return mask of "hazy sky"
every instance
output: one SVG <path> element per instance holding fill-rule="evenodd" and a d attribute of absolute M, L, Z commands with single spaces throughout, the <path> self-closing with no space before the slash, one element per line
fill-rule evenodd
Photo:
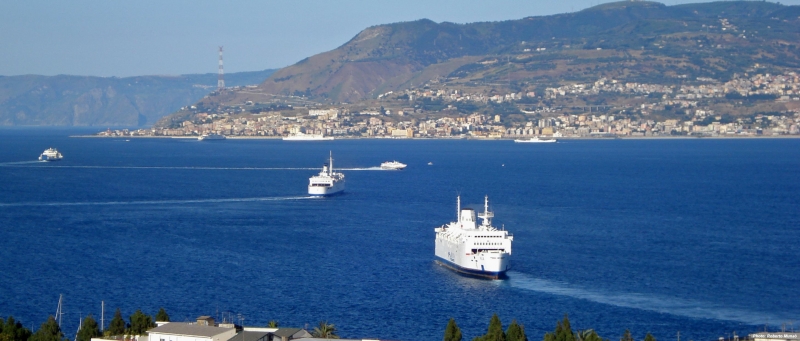
<path fill-rule="evenodd" d="M 113 1 L 102 0 L 82 1 L 0 0 L 0 75 L 40 74 L 45 75 L 68 74 L 73 75 L 118 76 L 201 73 L 217 73 L 218 46 L 224 46 L 225 72 L 250 71 L 284 67 L 309 56 L 336 48 L 365 28 L 374 25 L 427 18 L 439 22 L 446 21 L 460 23 L 503 20 L 576 11 L 609 1 L 495 0 L 413 0 L 391 1 L 379 0 L 207 1 L 203 0 Z M 671 0 L 665 3 L 671 5 L 699 1 Z M 783 0 L 783 4 L 798 5 L 800 0 Z"/>

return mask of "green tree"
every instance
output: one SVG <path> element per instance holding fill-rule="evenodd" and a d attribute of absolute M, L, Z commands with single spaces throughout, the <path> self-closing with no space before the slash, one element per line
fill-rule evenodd
<path fill-rule="evenodd" d="M 632 338 L 631 332 L 627 329 L 626 329 L 621 339 L 619 340 L 624 341 L 634 341 L 633 336 Z"/>
<path fill-rule="evenodd" d="M 444 341 L 462 341 L 462 334 L 454 319 L 455 318 L 451 318 L 448 323 L 444 335 Z"/>
<path fill-rule="evenodd" d="M 97 337 L 101 335 L 97 322 L 93 318 L 90 313 L 84 320 L 76 336 L 77 341 L 90 341 L 92 337 Z"/>
<path fill-rule="evenodd" d="M 488 327 L 487 334 L 479 337 L 475 337 L 472 341 L 506 341 L 506 336 L 502 328 L 502 324 L 497 314 L 493 314 Z"/>
<path fill-rule="evenodd" d="M 157 313 L 155 317 L 155 320 L 159 322 L 168 322 L 170 321 L 170 317 L 169 316 L 166 312 L 162 306 Z"/>
<path fill-rule="evenodd" d="M 123 335 L 125 332 L 126 324 L 122 317 L 121 312 L 118 307 L 112 319 L 106 332 L 107 332 L 109 336 L 114 336 Z"/>
<path fill-rule="evenodd" d="M 135 313 L 130 316 L 130 335 L 145 335 L 147 330 L 156 327 L 152 320 L 152 317 L 148 315 L 137 309 Z"/>
<path fill-rule="evenodd" d="M 279 323 L 278 322 L 274 320 L 270 320 L 267 326 L 270 328 L 277 328 L 279 327 Z"/>
<path fill-rule="evenodd" d="M 327 321 L 320 321 L 318 327 L 315 327 L 312 333 L 312 336 L 318 338 L 333 339 L 337 339 L 340 337 L 336 335 L 336 329 L 334 324 L 328 324 Z"/>
<path fill-rule="evenodd" d="M 506 341 L 528 341 L 524 330 L 524 326 L 518 324 L 516 320 L 512 320 L 512 322 L 509 326 L 506 332 Z"/>
<path fill-rule="evenodd" d="M 29 329 L 25 328 L 20 322 L 14 320 L 13 316 L 9 316 L 6 321 L 0 320 L 0 341 L 27 341 L 33 333 Z"/>
<path fill-rule="evenodd" d="M 575 335 L 571 329 L 571 326 L 567 315 L 565 315 L 563 321 L 559 321 L 554 332 L 550 333 L 546 333 L 544 336 L 544 341 L 576 341 Z"/>
<path fill-rule="evenodd" d="M 39 329 L 30 336 L 29 341 L 68 341 L 65 337 L 60 328 L 53 315 L 49 316 L 47 321 L 43 323 Z"/>
<path fill-rule="evenodd" d="M 656 341 L 656 338 L 653 336 L 648 332 L 645 337 L 644 340 L 645 341 Z"/>

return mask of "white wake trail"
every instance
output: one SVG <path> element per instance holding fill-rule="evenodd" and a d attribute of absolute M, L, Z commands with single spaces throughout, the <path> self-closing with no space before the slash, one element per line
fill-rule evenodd
<path fill-rule="evenodd" d="M 315 199 L 320 198 L 313 196 L 299 196 L 295 197 L 265 197 L 243 198 L 198 199 L 178 200 L 153 200 L 131 201 L 116 201 L 94 202 L 33 202 L 11 203 L 0 203 L 0 207 L 46 206 L 99 206 L 122 205 L 148 205 L 171 204 L 217 203 L 242 202 L 275 201 L 283 201 L 298 200 Z"/>
<path fill-rule="evenodd" d="M 195 166 L 92 166 L 88 165 L 84 166 L 76 165 L 48 165 L 47 168 L 72 168 L 95 169 L 165 169 L 188 170 L 317 170 L 318 168 L 276 167 L 217 167 Z M 7 165 L 15 167 L 16 163 Z M 33 163 L 39 163 L 38 161 Z M 22 165 L 25 163 L 19 163 Z"/>
<path fill-rule="evenodd" d="M 750 309 L 725 307 L 719 304 L 650 294 L 632 293 L 612 293 L 577 287 L 567 284 L 533 277 L 529 275 L 509 270 L 507 284 L 514 288 L 580 299 L 615 306 L 638 309 L 694 318 L 723 320 L 740 322 L 752 325 L 762 325 L 769 322 L 784 321 L 791 320 L 787 317 L 775 315 Z"/>

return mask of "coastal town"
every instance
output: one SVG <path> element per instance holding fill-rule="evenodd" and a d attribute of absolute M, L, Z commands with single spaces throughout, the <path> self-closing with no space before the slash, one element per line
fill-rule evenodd
<path fill-rule="evenodd" d="M 795 71 L 778 75 L 758 74 L 748 77 L 738 76 L 726 82 L 701 77 L 684 85 L 665 85 L 625 82 L 603 78 L 591 83 L 579 83 L 546 88 L 540 93 L 533 91 L 498 93 L 470 92 L 460 89 L 437 88 L 435 83 L 397 93 L 389 92 L 378 96 L 372 108 L 358 108 L 344 105 L 332 106 L 301 104 L 302 97 L 290 96 L 267 103 L 246 102 L 236 106 L 219 107 L 211 109 L 188 106 L 181 109 L 192 113 L 191 118 L 168 127 L 108 130 L 100 132 L 96 136 L 113 137 L 193 137 L 211 133 L 232 137 L 277 138 L 300 133 L 330 136 L 341 138 L 473 138 L 508 139 L 531 137 L 575 138 L 606 137 L 726 137 L 749 136 L 787 136 L 800 134 L 800 77 Z M 466 113 L 458 107 L 468 107 L 474 103 L 485 105 L 511 105 L 519 111 L 514 115 L 481 112 Z M 724 111 L 726 107 L 753 107 L 779 103 L 785 110 L 732 115 Z M 625 105 L 591 105 L 580 99 L 595 96 L 623 96 Z M 410 104 L 437 102 L 436 108 Z M 225 91 L 247 91 L 246 86 Z M 665 110 L 674 116 L 665 119 Z"/>

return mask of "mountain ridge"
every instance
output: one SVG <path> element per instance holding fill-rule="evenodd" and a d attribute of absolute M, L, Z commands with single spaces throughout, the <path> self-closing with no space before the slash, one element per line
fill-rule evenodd
<path fill-rule="evenodd" d="M 780 35 L 793 44 L 797 44 L 799 31 L 792 25 L 799 22 L 800 6 L 787 6 L 773 3 L 740 1 L 691 4 L 668 6 L 658 2 L 640 1 L 625 1 L 598 5 L 576 12 L 544 16 L 530 16 L 515 20 L 458 24 L 446 22 L 438 23 L 425 19 L 368 27 L 338 48 L 306 58 L 295 64 L 279 70 L 258 86 L 263 93 L 304 96 L 323 102 L 350 102 L 366 100 L 387 91 L 397 91 L 431 66 L 437 65 L 444 70 L 435 76 L 444 77 L 454 70 L 480 59 L 495 55 L 518 55 L 522 53 L 521 45 L 536 48 L 567 50 L 583 49 L 644 50 L 653 55 L 665 55 L 665 51 L 652 48 L 653 42 L 665 38 L 704 34 L 730 40 L 729 44 L 752 48 L 757 44 L 777 41 Z M 734 31 L 719 31 L 720 20 L 726 17 L 744 23 L 743 27 L 760 26 L 764 28 L 756 36 L 745 41 L 736 41 Z M 770 61 L 780 63 L 785 60 L 791 63 L 783 66 L 797 67 L 797 53 L 790 53 L 788 58 L 774 56 Z M 722 58 L 722 53 L 702 51 L 711 58 Z M 766 58 L 764 53 L 753 52 L 749 57 Z M 419 85 L 433 79 L 417 79 Z M 735 30 L 740 36 L 749 29 Z M 464 63 L 453 63 L 461 57 Z M 713 32 L 707 27 L 716 27 Z M 743 65 L 737 71 L 745 70 Z"/>
<path fill-rule="evenodd" d="M 205 74 L 111 77 L 63 75 L 49 76 L 36 75 L 0 76 L 0 126 L 33 125 L 54 126 L 141 126 L 152 124 L 162 117 L 170 114 L 201 99 L 216 88 L 217 74 Z M 227 84 L 234 86 L 257 84 L 270 75 L 274 70 L 232 73 L 225 75 Z"/>

